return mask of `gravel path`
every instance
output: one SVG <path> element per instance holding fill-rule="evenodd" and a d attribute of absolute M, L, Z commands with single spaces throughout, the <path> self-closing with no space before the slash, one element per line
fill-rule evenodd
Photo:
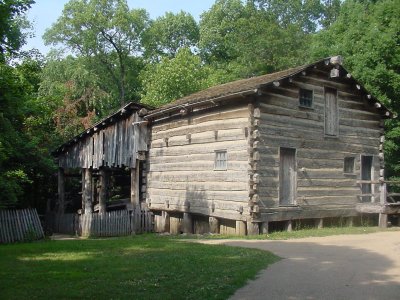
<path fill-rule="evenodd" d="M 231 299 L 349 299 L 353 300 L 358 299 L 400 299 L 400 231 L 358 235 L 345 235 L 315 238 L 311 238 L 283 241 L 259 241 L 255 240 L 235 241 L 212 241 L 230 245 L 268 250 L 283 258 L 283 259 L 260 273 L 257 279 L 250 282 L 244 287 L 238 290 Z"/>

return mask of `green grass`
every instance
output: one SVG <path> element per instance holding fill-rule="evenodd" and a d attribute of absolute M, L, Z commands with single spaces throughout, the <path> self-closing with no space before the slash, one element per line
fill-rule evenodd
<path fill-rule="evenodd" d="M 315 228 L 309 228 L 297 230 L 294 230 L 290 232 L 284 231 L 278 231 L 265 235 L 246 236 L 224 235 L 197 235 L 181 236 L 182 239 L 246 239 L 269 240 L 281 240 L 296 239 L 310 237 L 320 237 L 337 235 L 352 234 L 366 234 L 378 232 L 389 231 L 393 231 L 400 230 L 400 228 L 396 227 L 392 228 L 384 229 L 377 227 L 369 226 L 364 227 L 327 227 L 319 229 Z"/>
<path fill-rule="evenodd" d="M 269 264 L 280 259 L 271 253 L 258 250 L 192 243 L 154 235 L 143 235 L 134 237 L 107 239 L 96 239 L 64 241 L 50 241 L 9 245 L 0 245 L 0 289 L 1 299 L 154 299 L 226 299 Z"/>
<path fill-rule="evenodd" d="M 292 232 L 280 231 L 274 232 L 270 234 L 266 235 L 261 235 L 260 237 L 265 239 L 276 240 L 296 239 L 300 238 L 313 237 L 320 237 L 336 235 L 362 234 L 366 234 L 385 231 L 389 229 L 383 229 L 376 227 L 326 227 L 321 229 L 313 228 L 305 229 L 290 231 Z"/>

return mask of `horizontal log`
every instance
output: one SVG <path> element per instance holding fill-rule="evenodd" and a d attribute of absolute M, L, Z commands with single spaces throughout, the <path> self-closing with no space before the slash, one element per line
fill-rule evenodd
<path fill-rule="evenodd" d="M 220 142 L 227 141 L 246 141 L 243 130 L 241 129 L 233 129 L 235 130 L 222 131 L 218 131 L 217 139 L 214 132 L 209 132 L 194 134 L 191 135 L 191 140 L 187 139 L 186 135 L 182 136 L 175 136 L 168 139 L 168 147 L 179 146 L 191 144 L 206 144 L 213 143 L 216 141 Z M 162 148 L 167 146 L 164 139 L 159 139 L 151 141 L 151 147 L 156 148 Z"/>
<path fill-rule="evenodd" d="M 212 181 L 235 182 L 249 181 L 249 176 L 246 171 L 232 171 L 226 172 L 204 171 L 200 171 L 194 172 L 191 170 L 186 171 L 179 171 L 157 172 L 153 172 L 149 173 L 148 178 L 149 183 L 153 180 L 157 181 L 174 182 L 189 182 L 187 181 L 196 182 L 208 182 Z"/>
<path fill-rule="evenodd" d="M 248 116 L 241 118 L 218 120 L 214 120 L 201 123 L 197 124 L 189 124 L 183 125 L 179 127 L 175 127 L 171 129 L 161 130 L 156 126 L 157 130 L 152 134 L 152 139 L 161 139 L 165 137 L 177 136 L 207 132 L 208 131 L 222 130 L 239 129 L 245 128 L 248 124 Z"/>
<path fill-rule="evenodd" d="M 333 196 L 339 197 L 340 196 L 354 196 L 354 199 L 356 199 L 356 194 L 360 193 L 360 189 L 356 187 L 344 187 L 340 186 L 340 187 L 334 189 L 330 187 L 324 187 L 319 186 L 315 187 L 299 187 L 297 190 L 297 197 L 300 198 L 304 197 L 309 201 L 312 197 Z"/>
<path fill-rule="evenodd" d="M 168 163 L 168 162 L 157 164 L 151 164 L 149 170 L 150 172 L 159 171 L 169 172 L 170 171 L 190 171 L 194 172 L 197 171 L 214 170 L 214 161 L 194 161 L 190 162 L 186 162 Z M 248 171 L 248 161 L 228 161 L 227 166 L 227 170 L 216 170 L 216 172 L 227 172 L 232 170 L 235 171 Z"/>
<path fill-rule="evenodd" d="M 150 155 L 149 160 L 151 164 L 168 163 L 188 162 L 197 161 L 207 161 L 214 162 L 215 158 L 215 152 L 213 151 L 209 153 L 192 154 L 184 155 L 186 154 L 181 155 L 169 156 L 160 156 Z M 238 151 L 228 151 L 227 156 L 228 154 L 228 161 L 247 161 L 249 157 L 247 151 L 242 150 Z"/>
<path fill-rule="evenodd" d="M 159 156 L 169 156 L 188 155 L 195 154 L 214 153 L 214 150 L 222 149 L 226 149 L 229 151 L 238 151 L 243 150 L 247 151 L 248 146 L 246 140 L 241 140 L 237 141 L 218 141 L 214 142 L 209 145 L 199 144 L 193 144 L 181 146 L 175 146 L 159 148 L 150 148 L 149 155 L 150 157 Z"/>
<path fill-rule="evenodd" d="M 205 122 L 219 120 L 224 120 L 240 118 L 249 118 L 249 113 L 247 108 L 247 104 L 241 102 L 239 107 L 236 103 L 236 107 L 229 106 L 225 106 L 218 108 L 212 108 L 212 110 L 206 111 L 201 111 L 196 113 L 192 113 L 180 120 L 175 120 L 173 123 L 168 120 L 160 121 L 156 121 L 152 126 L 152 132 L 155 133 L 162 131 L 169 130 L 183 126 L 193 125 L 197 125 Z"/>
<path fill-rule="evenodd" d="M 285 116 L 287 117 L 300 119 L 309 120 L 317 122 L 321 122 L 324 120 L 323 119 L 322 115 L 312 111 L 302 111 L 294 109 L 283 108 L 279 106 L 269 105 L 268 105 L 261 103 L 260 105 L 260 109 L 262 114 L 261 119 L 262 121 L 264 113 L 265 114 L 271 114 L 279 116 Z"/>
<path fill-rule="evenodd" d="M 189 189 L 187 190 L 204 191 L 248 191 L 249 187 L 248 183 L 245 179 L 241 182 L 212 182 L 208 181 L 202 182 L 192 182 L 194 181 L 180 182 L 157 181 L 151 178 L 149 185 L 148 183 L 148 188 L 163 189 L 176 190 L 174 189 L 182 190 Z"/>
<path fill-rule="evenodd" d="M 355 209 L 353 205 L 347 206 L 334 206 L 323 208 L 314 207 L 309 207 L 309 209 L 302 209 L 288 210 L 285 208 L 281 210 L 280 209 L 276 209 L 265 211 L 261 210 L 260 221 L 265 220 L 270 222 L 277 221 L 303 219 L 327 218 L 330 217 L 343 217 L 357 216 L 358 214 Z"/>
<path fill-rule="evenodd" d="M 226 210 L 216 209 L 213 211 L 207 208 L 195 207 L 190 212 L 190 213 L 219 218 L 223 219 L 238 220 L 247 220 L 247 217 L 243 214 L 237 211 L 231 210 Z M 158 204 L 153 204 L 155 205 L 151 205 L 151 210 L 163 210 L 168 211 L 174 213 L 182 213 L 185 211 L 185 207 L 177 205 L 178 206 L 174 206 L 169 209 L 165 209 L 165 208 Z"/>
<path fill-rule="evenodd" d="M 148 197 L 153 201 L 156 196 L 162 199 L 169 200 L 170 204 L 176 201 L 215 201 L 220 200 L 236 202 L 241 202 L 248 203 L 248 191 L 231 191 L 233 192 L 225 191 L 215 191 L 193 190 L 178 190 L 176 189 L 172 190 L 166 189 L 162 189 L 148 188 Z"/>

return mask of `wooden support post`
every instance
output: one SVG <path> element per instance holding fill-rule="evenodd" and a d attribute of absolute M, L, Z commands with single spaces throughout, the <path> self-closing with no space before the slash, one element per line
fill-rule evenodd
<path fill-rule="evenodd" d="M 242 236 L 246 235 L 246 222 L 239 220 L 237 220 L 236 223 L 236 235 L 238 235 Z"/>
<path fill-rule="evenodd" d="M 380 203 L 383 208 L 386 203 L 387 203 L 387 187 L 386 183 L 382 183 L 381 186 L 381 188 Z M 387 228 L 388 224 L 388 215 L 386 214 L 380 213 L 379 216 L 379 227 L 382 228 Z"/>
<path fill-rule="evenodd" d="M 185 212 L 184 214 L 183 212 L 183 233 L 192 234 L 193 232 L 193 224 L 192 215 L 189 213 Z"/>
<path fill-rule="evenodd" d="M 131 202 L 134 208 L 140 206 L 140 197 L 139 199 L 140 192 L 139 179 L 140 173 L 139 162 L 137 159 L 136 164 L 136 168 L 132 168 L 131 171 Z"/>
<path fill-rule="evenodd" d="M 82 213 L 84 213 L 85 205 L 85 169 L 81 169 L 81 188 L 82 202 L 81 207 Z"/>
<path fill-rule="evenodd" d="M 89 214 L 93 212 L 92 201 L 92 171 L 89 167 L 83 170 L 84 174 L 85 172 L 83 186 L 84 184 L 83 193 L 83 201 L 84 207 L 83 205 L 84 212 L 85 214 Z"/>
<path fill-rule="evenodd" d="M 287 222 L 286 220 L 286 231 L 289 232 L 293 231 L 292 220 L 288 220 Z"/>
<path fill-rule="evenodd" d="M 106 211 L 106 203 L 108 195 L 109 175 L 109 171 L 103 168 L 101 168 L 100 171 L 100 182 L 99 201 L 99 214 L 104 214 Z"/>
<path fill-rule="evenodd" d="M 323 227 L 323 218 L 317 218 L 319 219 L 315 219 L 315 227 L 318 229 L 322 229 Z"/>
<path fill-rule="evenodd" d="M 259 223 L 253 222 L 249 222 L 248 220 L 247 225 L 247 234 L 250 235 L 259 235 L 260 231 L 259 227 Z"/>
<path fill-rule="evenodd" d="M 268 234 L 269 232 L 269 224 L 266 220 L 266 222 L 261 223 L 260 228 L 261 233 L 264 234 Z"/>
<path fill-rule="evenodd" d="M 352 217 L 348 217 L 347 220 L 347 224 L 345 224 L 349 227 L 353 227 L 354 225 L 354 218 Z"/>
<path fill-rule="evenodd" d="M 379 216 L 379 227 L 382 228 L 387 228 L 388 226 L 388 215 L 386 214 L 380 213 Z"/>
<path fill-rule="evenodd" d="M 162 231 L 165 232 L 170 232 L 170 216 L 169 212 L 165 211 L 162 211 L 163 227 Z"/>
<path fill-rule="evenodd" d="M 60 215 L 64 214 L 65 204 L 65 180 L 64 169 L 60 167 L 59 169 L 58 167 L 58 195 L 57 210 L 57 214 Z"/>
<path fill-rule="evenodd" d="M 210 233 L 217 234 L 219 233 L 219 220 L 217 218 L 213 217 L 209 217 L 209 221 Z"/>

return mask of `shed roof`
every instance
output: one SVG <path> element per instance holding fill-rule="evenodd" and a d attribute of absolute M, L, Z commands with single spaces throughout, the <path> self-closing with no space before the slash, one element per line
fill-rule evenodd
<path fill-rule="evenodd" d="M 94 134 L 96 131 L 106 127 L 118 121 L 119 119 L 124 118 L 131 112 L 139 111 L 140 109 L 145 108 L 151 110 L 152 108 L 146 105 L 131 102 L 120 108 L 120 109 L 99 121 L 89 128 L 86 129 L 68 141 L 61 145 L 56 149 L 52 153 L 53 157 L 65 151 L 64 150 L 68 147 L 76 143 L 80 140 L 90 135 Z"/>

